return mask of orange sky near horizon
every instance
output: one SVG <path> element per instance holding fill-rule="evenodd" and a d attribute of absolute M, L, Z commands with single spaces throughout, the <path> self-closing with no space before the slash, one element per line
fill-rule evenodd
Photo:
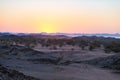
<path fill-rule="evenodd" d="M 0 10 L 1 8 L 0 15 L 0 32 L 25 32 L 34 33 L 43 32 L 52 33 L 56 32 L 75 33 L 120 33 L 120 1 L 116 0 L 0 0 Z"/>

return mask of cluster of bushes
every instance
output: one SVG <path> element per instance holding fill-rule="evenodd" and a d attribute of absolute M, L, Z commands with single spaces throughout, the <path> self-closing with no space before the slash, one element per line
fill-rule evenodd
<path fill-rule="evenodd" d="M 79 37 L 67 38 L 59 39 L 55 38 L 51 39 L 52 38 L 38 38 L 30 36 L 20 36 L 22 37 L 18 36 L 10 36 L 6 37 L 0 37 L 0 43 L 7 44 L 13 44 L 17 45 L 19 44 L 23 44 L 27 47 L 31 48 L 35 46 L 37 44 L 41 44 L 43 48 L 44 47 L 54 46 L 54 49 L 56 49 L 56 46 L 62 47 L 66 45 L 77 46 L 79 46 L 82 50 L 86 50 L 85 49 L 87 46 L 90 51 L 91 51 L 97 48 L 101 48 L 101 46 L 103 47 L 105 52 L 107 53 L 112 52 L 116 52 L 116 53 L 120 52 L 120 39 L 110 38 L 101 37 L 91 36 L 92 37 L 84 36 Z"/>
<path fill-rule="evenodd" d="M 108 44 L 104 45 L 105 49 L 105 52 L 108 53 L 113 52 L 117 53 L 120 52 L 120 42 L 118 41 L 113 41 Z"/>

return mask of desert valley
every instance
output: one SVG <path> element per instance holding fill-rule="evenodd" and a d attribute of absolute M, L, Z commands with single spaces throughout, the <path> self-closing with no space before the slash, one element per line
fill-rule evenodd
<path fill-rule="evenodd" d="M 120 80 L 120 0 L 0 0 L 0 80 Z"/>
<path fill-rule="evenodd" d="M 3 35 L 5 36 L 0 36 L 0 80 L 119 80 L 120 78 L 120 39 L 113 38 L 107 37 L 109 38 L 92 36 L 90 37 L 86 36 L 74 37 L 70 37 L 62 35 L 36 35 L 27 35 L 22 36 L 12 35 Z"/>

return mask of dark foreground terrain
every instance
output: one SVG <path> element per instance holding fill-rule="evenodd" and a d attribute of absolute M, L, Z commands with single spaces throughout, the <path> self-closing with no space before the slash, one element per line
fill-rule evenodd
<path fill-rule="evenodd" d="M 0 36 L 0 80 L 120 80 L 120 39 L 110 38 L 98 37 L 94 36 L 90 37 L 85 36 L 79 37 L 69 37 L 61 35 L 62 36 L 52 36 L 46 35 L 48 36 L 42 35 L 30 35 L 24 36 L 26 35 L 21 36 L 11 35 L 6 35 L 4 36 Z"/>
<path fill-rule="evenodd" d="M 29 76 L 24 75 L 24 74 L 14 70 L 8 69 L 0 65 L 0 80 L 39 80 L 41 79 L 37 79 Z"/>
<path fill-rule="evenodd" d="M 41 80 L 120 80 L 120 74 L 119 76 L 120 66 L 120 56 L 117 52 L 117 54 L 106 54 L 101 52 L 95 51 L 89 52 L 91 51 L 63 51 L 45 52 L 41 52 L 33 50 L 32 49 L 21 46 L 13 45 L 5 45 L 1 44 L 0 47 L 0 80 Z M 34 79 L 37 78 L 39 79 Z M 29 76 L 26 76 L 27 75 Z M 33 77 L 30 77 L 31 76 Z"/>

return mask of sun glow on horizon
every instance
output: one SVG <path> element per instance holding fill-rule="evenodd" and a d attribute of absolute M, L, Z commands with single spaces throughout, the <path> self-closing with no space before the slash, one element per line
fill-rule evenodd
<path fill-rule="evenodd" d="M 42 32 L 51 33 L 56 32 L 56 25 L 52 23 L 48 22 L 44 22 L 46 23 L 41 23 L 40 27 L 39 25 L 38 27 L 41 33 Z"/>

